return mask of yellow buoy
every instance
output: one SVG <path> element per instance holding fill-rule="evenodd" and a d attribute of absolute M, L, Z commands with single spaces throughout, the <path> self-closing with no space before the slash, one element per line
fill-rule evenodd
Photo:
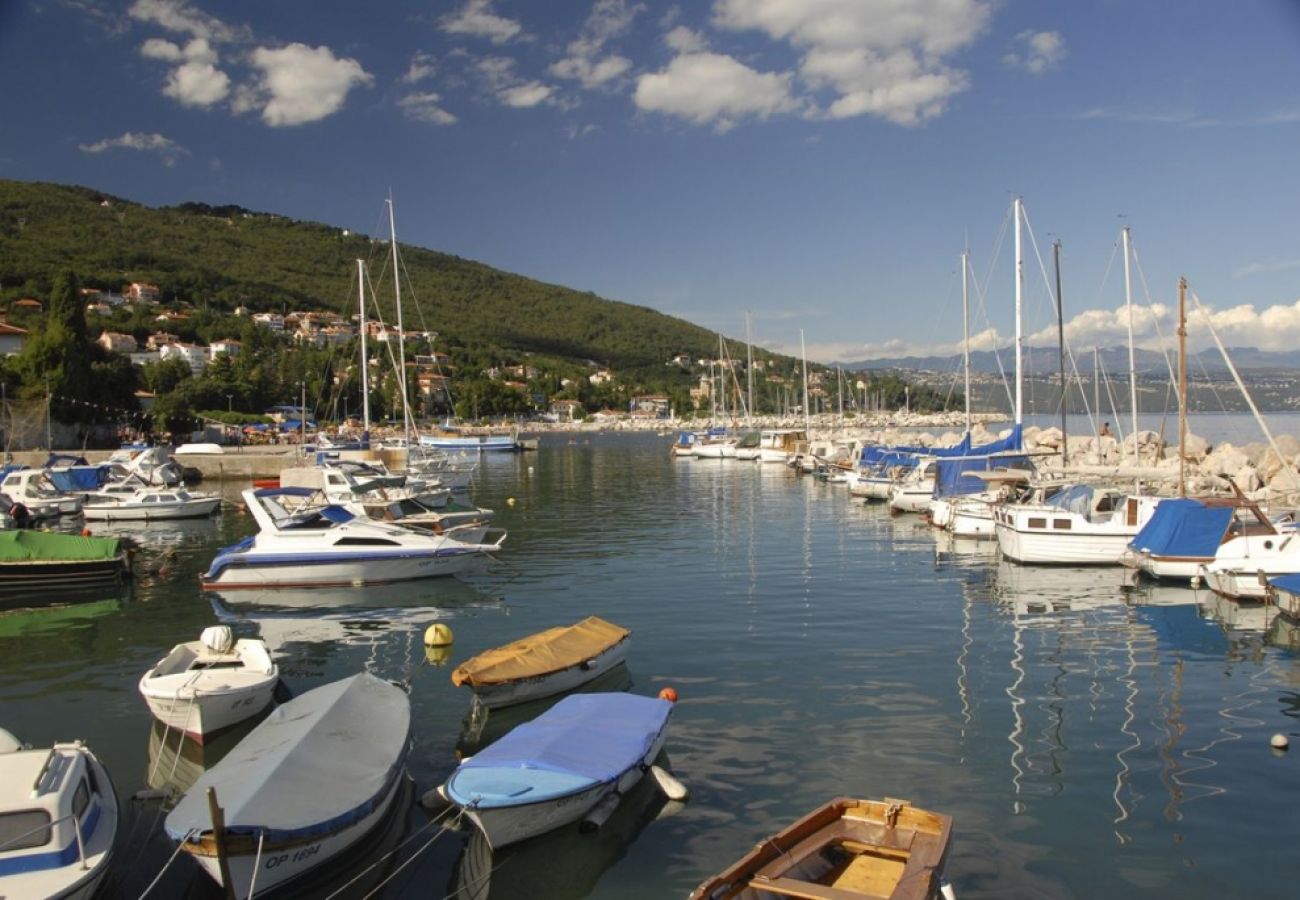
<path fill-rule="evenodd" d="M 424 643 L 426 647 L 448 647 L 453 643 L 454 637 L 451 628 L 445 624 L 440 622 L 432 625 L 427 628 L 424 635 Z"/>
<path fill-rule="evenodd" d="M 453 649 L 449 646 L 442 646 L 426 645 L 425 650 L 427 662 L 435 666 L 442 666 L 450 661 Z"/>

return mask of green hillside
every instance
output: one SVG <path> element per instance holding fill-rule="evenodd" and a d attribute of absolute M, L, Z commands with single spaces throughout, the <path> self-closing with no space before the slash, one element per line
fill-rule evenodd
<path fill-rule="evenodd" d="M 84 285 L 115 289 L 135 280 L 159 285 L 163 300 L 187 300 L 226 312 L 242 304 L 256 311 L 304 308 L 346 309 L 357 258 L 372 260 L 376 273 L 385 263 L 387 244 L 334 227 L 241 209 L 192 204 L 154 209 L 87 188 L 0 180 L 0 304 L 23 296 L 46 297 L 57 269 L 70 266 Z M 648 309 L 499 271 L 483 264 L 403 244 L 402 256 L 418 306 L 404 305 L 404 320 L 411 326 L 436 331 L 455 342 L 596 361 L 620 370 L 659 365 L 681 352 L 696 358 L 716 355 L 718 338 L 708 330 Z"/>

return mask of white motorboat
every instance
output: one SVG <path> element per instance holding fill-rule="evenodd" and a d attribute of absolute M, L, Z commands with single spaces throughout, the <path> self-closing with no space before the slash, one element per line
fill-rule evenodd
<path fill-rule="evenodd" d="M 801 429 L 772 429 L 760 431 L 760 450 L 759 461 L 763 463 L 787 463 L 801 443 L 806 445 L 807 433 Z"/>
<path fill-rule="evenodd" d="M 930 457 L 921 461 L 905 477 L 891 485 L 889 496 L 889 505 L 892 510 L 899 512 L 922 512 L 927 510 L 934 492 L 935 476 L 938 461 Z"/>
<path fill-rule="evenodd" d="M 1211 590 L 1223 597 L 1234 600 L 1263 601 L 1267 596 L 1269 579 L 1300 573 L 1300 536 L 1294 533 L 1281 534 L 1244 536 L 1228 542 L 1221 546 L 1213 561 L 1199 566 L 1198 575 Z"/>
<path fill-rule="evenodd" d="M 1062 491 L 1042 504 L 1000 504 L 994 507 L 994 527 L 1003 558 L 1026 564 L 1088 565 L 1118 565 L 1129 542 L 1150 518 L 1160 501 L 1159 497 L 1096 489 L 1087 485 L 1077 485 Z"/>
<path fill-rule="evenodd" d="M 14 504 L 22 504 L 35 517 L 75 516 L 82 511 L 82 502 L 79 497 L 61 492 L 54 488 L 43 469 L 22 469 L 8 474 L 0 484 L 0 491 L 7 495 Z"/>
<path fill-rule="evenodd" d="M 98 491 L 86 495 L 81 513 L 87 521 L 151 521 L 209 517 L 221 506 L 221 496 L 192 494 L 183 488 L 161 488 L 129 483 L 107 484 Z"/>
<path fill-rule="evenodd" d="M 200 640 L 178 644 L 162 659 L 145 673 L 139 683 L 139 689 L 154 717 L 171 728 L 200 743 L 208 736 L 254 716 L 270 705 L 279 676 L 278 669 L 263 641 L 255 639 L 235 639 L 229 626 L 213 626 L 203 630 Z"/>
<path fill-rule="evenodd" d="M 91 898 L 108 870 L 119 819 L 118 803 L 108 771 L 82 742 L 56 743 L 51 749 L 30 749 L 18 742 L 10 733 L 0 728 L 0 897 L 25 898 Z"/>
<path fill-rule="evenodd" d="M 1235 557 L 1251 547 L 1250 537 L 1261 538 L 1254 543 L 1257 555 L 1267 555 L 1285 539 L 1280 530 L 1255 503 L 1241 498 L 1225 497 L 1221 498 L 1171 498 L 1161 503 L 1146 525 L 1130 542 L 1121 562 L 1134 573 L 1158 580 L 1168 579 L 1191 580 L 1199 578 L 1201 567 L 1213 563 L 1222 551 L 1225 558 Z"/>
<path fill-rule="evenodd" d="M 413 499 L 428 507 L 437 507 L 447 504 L 451 494 L 450 489 L 403 475 L 392 474 L 378 464 L 349 461 L 333 461 L 317 466 L 292 467 L 281 470 L 279 482 L 281 487 L 306 487 L 321 492 L 328 502 L 342 505 L 393 500 Z"/>
<path fill-rule="evenodd" d="M 673 704 L 667 700 L 620 693 L 593 693 L 569 695 L 536 719 L 519 726 L 476 755 L 462 762 L 439 792 L 465 811 L 495 849 L 578 821 L 607 798 L 624 794 L 639 781 L 662 749 Z"/>
<path fill-rule="evenodd" d="M 308 488 L 246 489 L 241 496 L 260 529 L 258 533 L 218 552 L 207 572 L 200 576 L 204 589 L 226 590 L 376 584 L 451 575 L 461 572 L 500 548 L 505 538 L 504 531 L 495 543 L 467 543 L 454 538 L 359 517 L 339 506 L 305 507 L 291 514 L 278 502 L 281 498 L 303 501 L 317 493 Z"/>
<path fill-rule="evenodd" d="M 165 820 L 165 831 L 231 896 L 240 900 L 294 880 L 343 854 L 383 821 L 401 787 L 409 744 L 410 700 L 404 690 L 366 672 L 309 691 L 278 707 L 215 766 L 203 773 Z M 222 811 L 224 825 L 219 841 L 209 804 L 209 790 Z M 222 882 L 222 853 L 231 883 Z"/>
<path fill-rule="evenodd" d="M 630 639 L 630 631 L 593 616 L 572 625 L 553 628 L 485 652 L 461 664 L 450 676 L 454 684 L 470 686 L 481 705 L 491 709 L 512 705 L 572 690 L 598 677 L 626 660 Z"/>

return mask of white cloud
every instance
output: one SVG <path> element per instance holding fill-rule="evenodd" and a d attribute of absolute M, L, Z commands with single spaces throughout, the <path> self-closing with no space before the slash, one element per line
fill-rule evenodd
<path fill-rule="evenodd" d="M 161 60 L 175 64 L 169 73 L 163 88 L 163 94 L 186 106 L 207 108 L 224 99 L 230 92 L 230 78 L 225 72 L 217 68 L 218 56 L 207 38 L 197 37 L 187 42 L 183 48 L 170 41 L 154 38 L 145 41 L 139 48 L 140 54 L 146 58 Z"/>
<path fill-rule="evenodd" d="M 399 99 L 397 104 L 408 118 L 437 125 L 451 125 L 457 122 L 456 116 L 441 107 L 441 98 L 439 94 L 432 92 L 411 93 Z"/>
<path fill-rule="evenodd" d="M 217 42 L 228 42 L 237 40 L 248 33 L 245 29 L 233 27 L 181 0 L 136 0 L 128 10 L 128 15 L 135 20 L 155 24 L 169 31 L 189 34 L 194 37 Z"/>
<path fill-rule="evenodd" d="M 1027 29 L 1016 36 L 1017 49 L 1009 52 L 1002 59 L 1006 65 L 1024 69 L 1034 74 L 1041 74 L 1060 65 L 1067 53 L 1063 38 L 1059 32 L 1053 31 L 1036 32 Z"/>
<path fill-rule="evenodd" d="M 491 0 L 469 0 L 459 11 L 444 16 L 440 22 L 442 30 L 447 33 L 486 38 L 495 44 L 505 43 L 518 36 L 522 31 L 522 27 L 517 21 L 497 15 L 491 9 Z"/>
<path fill-rule="evenodd" d="M 368 86 L 373 83 L 373 78 L 354 58 L 337 58 L 327 46 L 313 48 L 301 43 L 293 43 L 278 49 L 260 47 L 255 49 L 250 58 L 252 64 L 261 74 L 255 90 L 255 101 L 246 93 L 236 98 L 236 108 L 247 108 L 250 101 L 262 106 L 262 120 L 273 127 L 299 125 L 323 119 L 342 108 L 350 91 L 355 87 Z"/>
<path fill-rule="evenodd" d="M 405 84 L 414 84 L 431 77 L 436 73 L 435 59 L 430 53 L 416 52 L 413 56 L 406 72 L 399 81 Z"/>
<path fill-rule="evenodd" d="M 183 54 L 181 48 L 173 42 L 158 38 L 152 38 L 145 41 L 138 50 L 143 57 L 172 62 L 177 62 L 183 59 Z"/>
<path fill-rule="evenodd" d="M 81 151 L 90 154 L 97 154 L 113 149 L 125 149 L 143 152 L 151 152 L 159 154 L 165 166 L 173 166 L 180 156 L 187 155 L 188 151 L 170 139 L 158 133 L 126 132 L 115 138 L 108 138 L 89 144 L 78 145 Z"/>
<path fill-rule="evenodd" d="M 700 52 L 710 49 L 707 40 L 701 33 L 683 25 L 679 25 L 671 29 L 663 38 L 668 47 L 679 53 L 691 53 Z"/>
<path fill-rule="evenodd" d="M 1275 260 L 1254 262 L 1241 267 L 1234 271 L 1234 277 L 1245 277 L 1259 274 L 1286 271 L 1300 268 L 1300 259 L 1289 259 L 1287 260 Z"/>
<path fill-rule="evenodd" d="M 579 81 L 585 88 L 592 89 L 606 84 L 622 76 L 632 68 L 631 60 L 618 54 L 605 52 L 605 45 L 627 33 L 636 16 L 646 8 L 641 3 L 630 3 L 625 0 L 597 0 L 578 37 L 566 47 L 567 56 L 550 67 L 550 73 L 556 77 Z"/>
<path fill-rule="evenodd" d="M 528 108 L 536 106 L 548 100 L 553 93 L 554 88 L 536 81 L 533 81 L 498 90 L 498 97 L 504 105 L 516 108 Z"/>
<path fill-rule="evenodd" d="M 742 119 L 751 118 L 765 119 L 775 114 L 795 110 L 799 104 L 792 95 L 790 74 L 757 72 L 729 56 L 710 53 L 691 53 L 677 56 L 664 70 L 639 76 L 634 96 L 635 104 L 641 110 L 675 115 L 697 124 L 711 124 L 719 130 L 729 129 Z"/>
<path fill-rule="evenodd" d="M 992 5 L 986 0 L 716 0 L 714 22 L 724 29 L 761 31 L 773 39 L 786 42 L 803 53 L 800 73 L 812 91 L 828 91 L 832 96 L 824 114 L 833 118 L 873 115 L 907 126 L 941 115 L 949 98 L 967 88 L 967 76 L 944 62 L 946 57 L 972 43 L 987 27 Z"/>

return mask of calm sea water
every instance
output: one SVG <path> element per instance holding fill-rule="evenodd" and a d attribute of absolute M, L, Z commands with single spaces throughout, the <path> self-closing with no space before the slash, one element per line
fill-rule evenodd
<path fill-rule="evenodd" d="M 448 666 L 427 661 L 420 636 L 437 620 L 456 632 L 451 662 L 542 629 L 596 614 L 633 629 L 629 670 L 610 684 L 650 695 L 671 684 L 680 695 L 667 746 L 673 770 L 692 790 L 689 803 L 668 803 L 645 786 L 633 792 L 602 832 L 584 836 L 571 828 L 493 855 L 465 833 L 438 831 L 414 803 L 357 858 L 351 871 L 298 893 L 320 898 L 387 854 L 343 896 L 426 897 L 464 896 L 500 898 L 677 898 L 765 836 L 833 795 L 898 796 L 954 816 L 956 835 L 948 873 L 960 898 L 1297 896 L 1292 852 L 1300 833 L 1294 809 L 1300 757 L 1269 750 L 1274 732 L 1300 737 L 1300 643 L 1287 623 L 1183 588 L 1123 595 L 1118 571 L 1017 568 L 998 561 L 986 547 L 945 543 L 918 521 L 853 502 L 841 488 L 796 476 L 784 467 L 668 458 L 666 437 L 614 435 L 547 439 L 539 453 L 484 461 L 475 499 L 496 509 L 511 535 L 498 563 L 469 578 L 377 589 L 214 597 L 199 593 L 196 577 L 218 548 L 251 530 L 241 514 L 141 533 L 140 576 L 128 595 L 70 609 L 0 617 L 0 723 L 33 744 L 78 737 L 87 740 L 112 771 L 126 810 L 110 896 L 139 897 L 172 855 L 159 802 L 128 799 L 143 787 L 195 778 L 203 759 L 163 749 L 135 685 L 142 672 L 172 646 L 220 620 L 272 644 L 295 693 L 366 668 L 387 677 L 412 679 L 415 796 L 446 779 L 457 758 L 519 721 L 516 713 L 468 725 L 469 694 L 450 685 Z M 188 859 L 176 859 L 150 896 L 218 896 Z"/>

